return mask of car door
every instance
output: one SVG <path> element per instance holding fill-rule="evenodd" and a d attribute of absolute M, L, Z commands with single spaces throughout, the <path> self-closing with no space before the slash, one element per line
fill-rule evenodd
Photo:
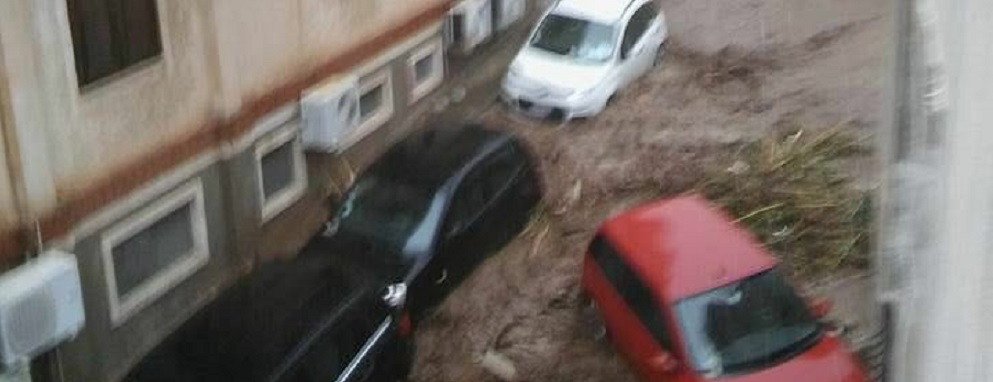
<path fill-rule="evenodd" d="M 477 242 L 480 234 L 480 221 L 482 209 L 486 201 L 482 186 L 477 179 L 478 175 L 474 172 L 470 172 L 463 179 L 450 198 L 441 229 L 438 235 L 433 253 L 423 268 L 411 282 L 408 299 L 411 312 L 417 319 L 429 308 L 443 299 L 457 279 L 459 268 L 465 265 L 465 257 L 471 257 L 475 252 L 472 247 L 472 243 Z"/>
<path fill-rule="evenodd" d="M 485 178 L 481 168 L 476 167 L 465 175 L 453 193 L 436 247 L 436 254 L 428 265 L 429 275 L 436 287 L 441 289 L 443 294 L 462 278 L 476 258 L 481 256 L 483 251 L 479 244 L 486 242 L 487 210 L 489 196 L 486 190 Z"/>
<path fill-rule="evenodd" d="M 665 41 L 668 35 L 668 27 L 664 16 L 661 10 L 653 0 L 643 5 L 639 11 L 643 13 L 642 17 L 646 18 L 647 29 L 644 37 L 646 48 L 650 54 L 648 66 L 644 68 L 646 72 L 654 66 L 659 55 L 662 54 L 661 50 L 663 49 L 662 45 Z"/>
<path fill-rule="evenodd" d="M 620 56 L 623 85 L 628 85 L 647 71 L 652 65 L 658 44 L 655 40 L 661 25 L 654 3 L 648 2 L 639 7 L 631 17 L 626 25 L 622 39 Z"/>
<path fill-rule="evenodd" d="M 278 379 L 282 382 L 318 382 L 331 381 L 354 382 L 374 382 L 388 380 L 396 375 L 393 365 L 385 357 L 396 356 L 388 352 L 392 334 L 393 324 L 386 310 L 381 307 L 366 303 L 361 303 L 342 315 L 336 324 L 331 327 L 313 334 L 313 341 L 302 355 L 287 373 L 286 377 Z"/>
<path fill-rule="evenodd" d="M 524 151 L 513 141 L 507 143 L 497 150 L 481 164 L 483 176 L 484 192 L 488 200 L 486 210 L 487 238 L 488 242 L 484 244 L 488 251 L 497 250 L 516 235 L 530 218 L 530 212 L 540 196 L 540 191 L 537 186 L 534 172 Z"/>
<path fill-rule="evenodd" d="M 531 153 L 524 144 L 518 141 L 514 141 L 510 146 L 515 159 L 520 165 L 514 179 L 514 188 L 513 193 L 516 200 L 516 205 L 528 221 L 534 208 L 539 203 L 543 195 L 543 190 L 540 180 L 538 171 Z"/>
<path fill-rule="evenodd" d="M 452 264 L 467 267 L 472 265 L 486 254 L 496 249 L 505 239 L 509 229 L 507 225 L 512 221 L 516 211 L 515 200 L 513 196 L 514 186 L 522 165 L 510 150 L 500 149 L 479 162 L 465 177 L 456 191 L 451 211 L 446 222 L 445 233 L 441 246 L 441 252 Z"/>
<path fill-rule="evenodd" d="M 590 296 L 597 304 L 603 322 L 615 346 L 646 380 L 658 380 L 662 378 L 652 361 L 664 351 L 672 355 L 672 338 L 668 332 L 661 306 L 643 282 L 624 261 L 616 250 L 603 235 L 598 235 L 590 245 L 587 260 L 594 262 L 584 267 L 585 271 L 598 273 L 583 275 L 593 285 L 588 285 Z"/>

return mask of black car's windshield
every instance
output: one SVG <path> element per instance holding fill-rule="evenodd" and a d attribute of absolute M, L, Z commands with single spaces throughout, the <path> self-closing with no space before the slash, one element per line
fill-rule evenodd
<path fill-rule="evenodd" d="M 613 52 L 615 43 L 615 30 L 612 26 L 584 20 L 577 19 L 561 15 L 550 14 L 542 22 L 530 42 L 531 46 L 548 52 L 589 62 L 603 62 L 610 58 Z"/>
<path fill-rule="evenodd" d="M 788 284 L 778 270 L 770 270 L 742 281 L 687 298 L 676 304 L 677 316 L 685 336 L 685 340 L 693 367 L 702 373 L 713 376 L 747 371 L 778 362 L 801 351 L 819 336 L 820 327 L 804 302 Z"/>
<path fill-rule="evenodd" d="M 338 229 L 362 236 L 376 241 L 391 250 L 401 252 L 411 237 L 424 220 L 431 203 L 431 195 L 422 189 L 409 185 L 374 176 L 366 176 L 359 179 L 345 198 L 338 213 Z"/>

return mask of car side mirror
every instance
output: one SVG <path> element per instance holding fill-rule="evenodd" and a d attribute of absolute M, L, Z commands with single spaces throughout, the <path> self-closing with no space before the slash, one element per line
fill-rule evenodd
<path fill-rule="evenodd" d="M 809 305 L 812 313 L 817 319 L 822 319 L 826 317 L 831 311 L 834 305 L 833 301 L 831 299 L 823 297 L 819 297 L 810 301 Z"/>
<path fill-rule="evenodd" d="M 407 284 L 401 283 L 388 285 L 382 297 L 383 301 L 391 308 L 399 308 L 405 306 L 407 295 Z"/>
<path fill-rule="evenodd" d="M 665 351 L 662 351 L 649 359 L 649 366 L 652 370 L 662 374 L 669 374 L 674 372 L 678 369 L 679 363 L 677 359 L 670 353 Z"/>

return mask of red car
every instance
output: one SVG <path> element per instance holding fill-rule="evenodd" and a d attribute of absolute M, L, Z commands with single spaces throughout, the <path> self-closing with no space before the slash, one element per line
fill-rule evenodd
<path fill-rule="evenodd" d="M 604 222 L 591 244 L 583 263 L 582 288 L 615 346 L 645 381 L 683 382 L 716 380 L 732 382 L 854 382 L 869 381 L 853 354 L 818 320 L 827 313 L 828 303 L 811 304 L 796 293 L 772 256 L 748 233 L 735 225 L 729 217 L 696 195 L 655 202 L 635 208 Z"/>

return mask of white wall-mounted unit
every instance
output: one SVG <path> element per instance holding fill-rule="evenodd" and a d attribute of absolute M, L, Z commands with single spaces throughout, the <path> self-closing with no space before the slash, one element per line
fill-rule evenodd
<path fill-rule="evenodd" d="M 0 364 L 8 367 L 26 361 L 73 337 L 81 330 L 84 323 L 84 311 L 78 266 L 74 255 L 56 251 L 51 251 L 31 261 L 0 276 Z"/>
<path fill-rule="evenodd" d="M 496 30 L 504 30 L 523 17 L 527 8 L 527 0 L 492 0 L 493 23 Z"/>
<path fill-rule="evenodd" d="M 304 92 L 301 99 L 302 139 L 305 148 L 309 150 L 331 153 L 339 152 L 344 149 L 348 136 L 356 130 L 360 123 L 358 82 L 358 78 L 354 76 L 344 76 L 332 78 Z"/>
<path fill-rule="evenodd" d="M 491 36 L 493 29 L 493 10 L 490 0 L 464 0 L 452 7 L 446 22 L 445 37 L 452 51 L 463 54 L 469 54 L 479 45 L 484 42 Z"/>

